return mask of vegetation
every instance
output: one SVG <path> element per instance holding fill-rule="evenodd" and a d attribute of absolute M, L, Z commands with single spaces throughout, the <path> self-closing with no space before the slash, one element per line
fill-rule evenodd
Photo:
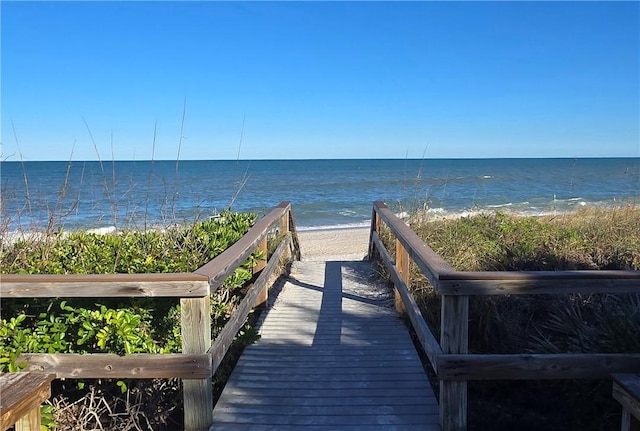
<path fill-rule="evenodd" d="M 622 269 L 640 269 L 640 211 L 625 209 L 602 209 L 592 208 L 556 216 L 534 217 L 524 217 L 509 215 L 505 213 L 483 214 L 472 217 L 456 219 L 447 219 L 435 222 L 414 223 L 412 227 L 433 249 L 458 270 L 498 271 L 503 270 Z"/>
<path fill-rule="evenodd" d="M 615 209 L 596 209 L 590 208 L 568 214 L 540 217 L 522 217 L 500 213 L 479 215 L 467 218 L 412 222 L 411 227 L 419 236 L 456 269 L 474 271 L 607 269 L 640 270 L 640 210 L 627 208 Z M 475 353 L 521 353 L 640 352 L 640 294 L 626 295 L 518 295 L 470 298 L 469 349 Z M 590 381 L 528 382 L 470 382 L 469 400 L 471 429 L 509 430 L 513 429 L 580 430 L 619 430 L 619 408 L 611 396 L 611 381 Z M 415 266 L 412 270 L 412 288 L 432 332 L 439 338 L 440 299 Z"/>
<path fill-rule="evenodd" d="M 180 308 L 177 298 L 77 298 L 65 300 L 56 299 L 3 299 L 1 306 L 0 333 L 0 371 L 16 371 L 25 366 L 17 360 L 21 353 L 168 353 L 181 351 Z M 0 255 L 3 273 L 94 274 L 164 272 L 191 272 L 211 260 L 243 236 L 256 220 L 256 215 L 225 212 L 220 217 L 185 227 L 174 227 L 165 231 L 125 232 L 103 235 L 78 232 L 46 235 L 3 245 Z M 56 381 L 54 386 L 56 410 L 45 412 L 47 417 L 54 416 L 63 429 L 76 429 L 73 421 L 85 428 L 119 429 L 175 429 L 177 420 L 181 419 L 179 381 L 102 381 Z M 255 252 L 250 259 L 233 273 L 211 299 L 212 333 L 214 337 L 226 323 L 244 294 L 244 285 L 253 276 L 250 268 L 260 256 Z M 246 343 L 255 340 L 255 334 L 248 327 L 239 335 Z"/>
<path fill-rule="evenodd" d="M 75 195 L 70 186 L 73 153 L 67 165 L 65 178 L 52 202 L 32 189 L 20 154 L 24 190 L 14 191 L 2 185 L 2 201 L 18 200 L 17 210 L 9 211 L 6 205 L 0 205 L 0 274 L 87 274 L 191 272 L 213 259 L 243 236 L 258 218 L 255 214 L 233 213 L 231 209 L 247 180 L 247 173 L 235 184 L 226 210 L 207 221 L 191 221 L 178 218 L 177 205 L 180 155 L 186 111 L 185 100 L 179 134 L 173 191 L 168 191 L 164 183 L 165 196 L 154 196 L 155 128 L 145 202 L 134 202 L 129 195 L 129 190 L 121 191 L 118 185 L 114 159 L 110 165 L 103 162 L 89 125 L 85 124 L 100 166 L 104 202 L 108 203 L 109 211 L 98 218 L 106 221 L 118 231 L 104 235 L 84 232 L 63 232 L 63 227 L 68 216 L 79 210 L 80 194 Z M 180 308 L 178 298 L 18 299 L 2 299 L 0 306 L 0 372 L 17 371 L 25 365 L 17 361 L 21 353 L 171 353 L 181 351 Z M 96 380 L 57 380 L 53 383 L 51 403 L 41 408 L 43 427 L 48 429 L 81 430 L 94 429 L 119 431 L 181 429 L 182 399 L 179 379 L 127 380 L 100 379 Z M 252 278 L 251 267 L 265 256 L 255 253 L 229 276 L 211 297 L 211 336 L 216 337 L 239 305 Z M 213 379 L 215 396 L 219 394 L 243 346 L 255 340 L 257 335 L 251 328 L 252 315 L 239 333 Z M 152 217 L 151 201 L 162 197 L 158 217 Z M 200 219 L 198 208 L 194 208 L 194 219 Z M 152 229 L 151 226 L 170 226 L 164 229 Z"/>
<path fill-rule="evenodd" d="M 255 215 L 226 212 L 217 218 L 184 227 L 175 227 L 162 231 L 126 231 L 115 234 L 102 234 L 79 232 L 50 234 L 37 239 L 21 239 L 2 249 L 0 253 L 3 263 L 1 273 L 34 274 L 94 274 L 171 272 L 191 272 L 214 258 L 246 233 L 255 220 Z"/>

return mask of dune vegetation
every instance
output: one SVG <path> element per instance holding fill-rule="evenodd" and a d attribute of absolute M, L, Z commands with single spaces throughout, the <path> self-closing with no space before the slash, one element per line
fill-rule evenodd
<path fill-rule="evenodd" d="M 575 212 L 550 216 L 526 217 L 497 212 L 455 219 L 425 220 L 414 217 L 410 227 L 435 251 L 458 270 L 472 271 L 613 269 L 640 270 L 640 209 L 624 208 L 585 208 Z M 573 295 L 515 295 L 470 298 L 469 350 L 474 353 L 517 353 L 640 352 L 640 294 L 611 295 L 607 294 L 577 294 Z M 611 396 L 611 381 L 544 381 L 469 382 L 469 429 L 486 430 L 538 429 L 553 430 L 619 430 L 620 408 Z M 415 266 L 412 270 L 412 289 L 424 316 L 435 335 L 439 338 L 440 298 Z"/>
<path fill-rule="evenodd" d="M 21 353 L 113 353 L 121 355 L 135 353 L 176 353 L 181 351 L 180 307 L 178 298 L 103 298 L 3 299 L 1 304 L 0 335 L 0 371 L 18 371 L 25 366 L 19 359 Z M 122 231 L 106 234 L 79 232 L 57 232 L 3 243 L 0 255 L 3 274 L 87 274 L 192 272 L 220 254 L 244 235 L 258 218 L 255 214 L 233 213 L 228 211 L 215 218 L 182 226 L 176 226 L 159 231 Z M 180 429 L 182 419 L 180 379 L 127 380 L 101 379 L 97 380 L 55 380 L 52 387 L 52 405 L 43 407 L 43 422 L 45 426 L 63 429 L 147 430 Z M 261 256 L 256 251 L 251 258 L 235 271 L 211 297 L 211 317 L 213 338 L 221 331 L 244 295 L 246 284 L 253 276 L 251 268 Z M 232 357 L 215 377 L 216 391 L 220 391 L 232 367 Z M 238 336 L 238 346 L 254 341 L 257 334 L 247 325 Z M 238 356 L 233 350 L 229 356 Z"/>

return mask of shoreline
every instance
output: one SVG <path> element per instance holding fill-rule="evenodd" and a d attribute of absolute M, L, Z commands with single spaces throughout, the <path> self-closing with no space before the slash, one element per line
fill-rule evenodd
<path fill-rule="evenodd" d="M 525 217 L 558 216 L 591 208 L 614 209 L 626 208 L 631 209 L 640 208 L 640 196 L 631 198 L 620 199 L 605 203 L 601 202 L 587 202 L 579 198 L 570 198 L 560 202 L 565 203 L 554 206 L 543 205 L 535 207 L 529 202 L 499 204 L 483 206 L 474 206 L 457 209 L 446 209 L 442 207 L 429 207 L 422 209 L 394 212 L 396 216 L 406 221 L 413 220 L 429 221 L 452 220 L 484 214 L 502 212 L 511 215 Z M 71 221 L 63 218 L 55 225 L 56 229 L 60 228 L 62 232 L 80 232 L 100 234 L 116 233 L 120 231 L 139 230 L 138 224 L 126 222 L 117 227 L 110 223 L 83 222 Z M 370 229 L 371 219 L 364 217 L 358 221 L 338 221 L 329 219 L 323 224 L 307 224 L 303 217 L 296 217 L 294 204 L 294 219 L 297 232 L 349 231 L 353 230 Z M 46 232 L 46 228 L 40 224 L 32 221 L 23 224 L 13 223 L 9 219 L 5 226 L 4 237 L 8 238 L 28 236 L 41 234 Z M 186 221 L 170 224 L 152 219 L 148 225 L 148 229 L 155 230 L 162 230 L 168 227 L 190 223 Z"/>
<path fill-rule="evenodd" d="M 346 255 L 350 257 L 357 255 L 362 255 L 358 260 L 367 254 L 371 220 L 366 220 L 360 223 L 312 226 L 296 226 L 296 230 L 303 248 L 310 250 L 304 254 L 310 256 L 335 256 Z M 568 215 L 591 209 L 618 210 L 622 209 L 631 210 L 640 210 L 640 204 L 622 201 L 614 205 L 580 205 L 562 210 L 530 212 L 514 210 L 510 208 L 493 208 L 489 209 L 473 208 L 458 212 L 432 211 L 409 213 L 403 212 L 395 215 L 407 223 L 414 221 L 424 222 L 429 221 L 452 220 L 484 214 L 492 214 L 500 212 L 519 217 L 550 217 Z M 32 228 L 24 228 L 8 229 L 0 234 L 0 241 L 8 245 L 20 240 L 34 239 L 47 234 L 44 230 L 36 230 Z M 63 236 L 70 233 L 79 232 L 102 235 L 107 234 L 116 234 L 122 230 L 110 225 L 106 226 L 62 229 Z M 150 227 L 150 230 L 164 230 L 165 226 Z M 126 227 L 122 231 L 131 230 Z M 324 245 L 315 244 L 320 242 Z"/>

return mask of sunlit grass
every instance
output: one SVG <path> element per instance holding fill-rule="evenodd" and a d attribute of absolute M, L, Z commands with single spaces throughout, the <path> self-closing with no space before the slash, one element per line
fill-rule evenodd
<path fill-rule="evenodd" d="M 574 212 L 552 216 L 526 217 L 499 213 L 481 214 L 469 217 L 410 223 L 412 229 L 432 248 L 455 268 L 462 271 L 579 270 L 617 269 L 624 270 L 640 270 L 640 208 L 584 208 Z M 600 352 L 621 353 L 640 352 L 640 294 L 564 294 L 560 295 L 514 295 L 475 297 L 470 298 L 469 347 L 471 353 L 563 353 Z M 611 381 L 598 381 L 524 382 L 471 382 L 470 387 L 470 423 L 481 429 L 507 430 L 522 426 L 523 421 L 533 421 L 542 429 L 567 429 L 561 424 L 583 430 L 619 430 L 619 408 L 611 396 Z M 440 297 L 413 264 L 411 286 L 422 312 L 435 336 L 440 337 Z M 557 399 L 553 409 L 540 400 L 540 396 Z"/>

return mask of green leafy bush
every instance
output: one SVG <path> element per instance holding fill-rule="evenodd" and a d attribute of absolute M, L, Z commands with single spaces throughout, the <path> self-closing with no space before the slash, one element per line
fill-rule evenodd
<path fill-rule="evenodd" d="M 156 273 L 191 272 L 211 260 L 243 236 L 254 223 L 257 216 L 250 214 L 225 212 L 220 217 L 185 227 L 174 227 L 161 231 L 125 231 L 118 233 L 105 235 L 85 232 L 58 233 L 42 237 L 37 240 L 20 240 L 0 250 L 0 258 L 3 262 L 1 272 L 16 274 L 102 274 L 125 273 Z"/>
<path fill-rule="evenodd" d="M 74 298 L 63 301 L 59 299 L 3 299 L 0 323 L 0 371 L 18 369 L 15 360 L 20 353 L 114 353 L 118 354 L 179 352 L 181 347 L 178 298 L 164 298 L 102 299 L 95 304 L 95 299 Z M 256 215 L 227 212 L 218 218 L 184 227 L 178 227 L 162 232 L 124 232 L 117 234 L 101 235 L 78 232 L 55 238 L 45 238 L 37 243 L 20 241 L 2 252 L 2 273 L 49 273 L 60 274 L 170 272 L 182 272 L 193 271 L 215 257 L 243 236 L 256 220 Z M 244 266 L 239 268 L 230 276 L 212 299 L 213 333 L 217 333 L 229 318 L 243 286 L 253 276 L 249 268 L 259 256 L 253 256 Z"/>
<path fill-rule="evenodd" d="M 121 355 L 135 353 L 173 353 L 181 351 L 180 307 L 178 298 L 55 298 L 49 299 L 32 298 L 28 299 L 3 299 L 1 304 L 0 335 L 0 372 L 19 371 L 24 365 L 17 360 L 22 353 L 113 353 Z M 104 235 L 81 232 L 60 233 L 3 245 L 0 255 L 2 273 L 37 274 L 96 274 L 170 272 L 190 272 L 210 261 L 242 237 L 255 222 L 257 217 L 253 214 L 225 212 L 220 217 L 186 226 L 177 226 L 161 231 L 134 232 L 128 231 Z M 253 277 L 251 267 L 264 256 L 256 252 L 244 264 L 228 277 L 211 299 L 212 333 L 215 337 L 229 319 L 244 294 L 245 285 Z M 112 389 L 96 389 L 94 381 L 90 388 L 101 393 L 128 391 L 128 384 L 124 381 L 111 382 L 107 380 L 101 384 Z M 178 383 L 167 386 L 159 385 L 165 397 L 173 397 L 178 404 Z M 245 328 L 238 338 L 244 342 L 252 342 L 257 335 L 249 328 Z M 69 393 L 70 389 L 65 382 L 55 382 L 62 392 Z M 76 390 L 87 392 L 83 382 L 77 382 Z"/>

